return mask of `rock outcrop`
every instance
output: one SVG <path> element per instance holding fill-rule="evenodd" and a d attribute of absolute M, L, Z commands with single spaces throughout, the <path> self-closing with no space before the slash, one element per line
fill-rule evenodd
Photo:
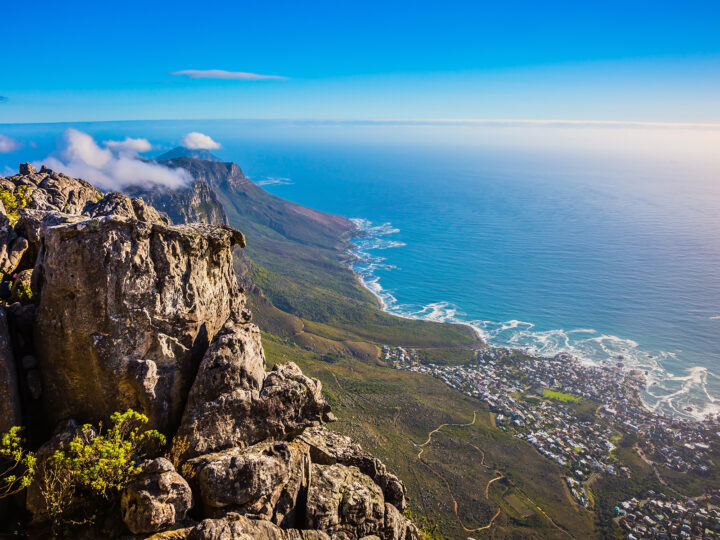
<path fill-rule="evenodd" d="M 209 341 L 234 310 L 242 305 L 232 267 L 233 246 L 243 243 L 242 234 L 228 228 L 203 225 L 171 226 L 157 224 L 111 215 L 105 217 L 45 228 L 35 270 L 39 300 L 35 334 L 37 351 L 42 367 L 45 410 L 51 420 L 59 420 L 70 416 L 86 421 L 131 407 L 144 412 L 151 418 L 151 425 L 164 430 L 177 426 L 196 370 Z"/>
<path fill-rule="evenodd" d="M 121 501 L 122 517 L 129 530 L 134 534 L 151 533 L 185 520 L 186 516 L 192 505 L 192 494 L 189 486 L 185 479 L 176 472 L 172 464 L 167 459 L 159 458 L 142 464 L 142 472 L 122 493 Z"/>
<path fill-rule="evenodd" d="M 85 535 L 120 537 L 127 534 L 164 539 L 401 540 L 418 538 L 416 530 L 401 513 L 406 504 L 404 486 L 383 464 L 352 441 L 322 426 L 333 419 L 319 381 L 305 376 L 295 363 L 277 364 L 267 372 L 259 328 L 253 325 L 233 268 L 233 251 L 244 246 L 244 235 L 226 225 L 196 223 L 173 226 L 168 217 L 143 201 L 117 193 L 102 194 L 88 183 L 25 164 L 18 175 L 0 180 L 0 190 L 28 186 L 32 200 L 14 226 L 0 222 L 0 262 L 14 271 L 7 293 L 17 297 L 32 283 L 30 298 L 7 307 L 10 328 L 0 307 L 0 411 L 7 426 L 20 423 L 22 413 L 41 403 L 42 417 L 30 415 L 29 425 L 60 425 L 38 452 L 39 466 L 80 432 L 88 439 L 97 433 L 79 422 L 95 423 L 129 407 L 142 412 L 172 441 L 166 456 L 148 460 L 114 503 L 94 502 L 97 525 Z M 39 527 L 48 517 L 37 481 L 28 489 L 26 507 Z M 93 504 L 84 493 L 77 493 L 73 505 Z"/>

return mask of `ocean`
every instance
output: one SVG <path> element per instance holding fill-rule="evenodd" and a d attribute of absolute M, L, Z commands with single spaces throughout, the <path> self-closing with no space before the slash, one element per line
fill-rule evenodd
<path fill-rule="evenodd" d="M 523 348 L 544 357 L 567 351 L 586 362 L 640 369 L 647 373 L 646 405 L 668 414 L 697 417 L 720 412 L 720 164 L 710 150 L 718 140 L 717 132 L 666 133 L 658 128 L 627 127 L 595 128 L 488 125 L 474 126 L 353 123 L 229 121 L 74 123 L 99 141 L 143 136 L 155 145 L 148 157 L 170 148 L 189 130 L 207 133 L 223 145 L 215 154 L 238 163 L 247 175 L 274 194 L 313 208 L 350 217 L 367 235 L 355 240 L 361 260 L 354 268 L 388 311 L 404 316 L 469 323 L 492 345 Z M 39 160 L 56 150 L 59 136 L 68 125 L 0 125 L 0 133 L 13 138 L 23 147 L 0 156 L 0 174 L 10 174 L 20 160 Z"/>

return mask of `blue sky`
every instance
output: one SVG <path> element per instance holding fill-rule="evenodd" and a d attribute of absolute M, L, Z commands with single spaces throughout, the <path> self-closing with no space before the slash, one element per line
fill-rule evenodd
<path fill-rule="evenodd" d="M 0 73 L 0 123 L 185 118 L 275 118 L 353 120 L 467 118 L 599 120 L 708 123 L 720 123 L 720 2 L 371 2 L 135 2 L 36 2 L 9 2 L 2 6 L 2 49 Z M 219 70 L 277 76 L 282 79 L 193 78 L 187 70 Z"/>

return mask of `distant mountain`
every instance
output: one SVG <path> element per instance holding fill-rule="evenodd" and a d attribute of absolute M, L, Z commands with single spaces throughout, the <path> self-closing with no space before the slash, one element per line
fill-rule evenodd
<path fill-rule="evenodd" d="M 156 161 L 163 161 L 186 157 L 201 160 L 215 162 L 222 162 L 222 160 L 214 155 L 210 151 L 203 149 L 191 149 L 179 146 L 155 158 Z"/>

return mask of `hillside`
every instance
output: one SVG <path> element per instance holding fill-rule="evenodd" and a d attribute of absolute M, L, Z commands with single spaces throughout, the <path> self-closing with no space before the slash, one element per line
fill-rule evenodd
<path fill-rule="evenodd" d="M 249 301 L 257 320 L 264 330 L 322 354 L 350 354 L 372 361 L 379 361 L 380 346 L 385 344 L 432 349 L 433 355 L 444 349 L 453 349 L 453 353 L 469 358 L 472 346 L 478 345 L 477 338 L 469 327 L 406 319 L 388 315 L 379 309 L 376 298 L 362 286 L 348 267 L 348 251 L 355 225 L 345 218 L 313 210 L 272 195 L 248 179 L 236 164 L 204 161 L 182 157 L 163 162 L 171 166 L 187 169 L 196 181 L 191 190 L 174 192 L 134 192 L 181 221 L 187 221 L 185 201 L 192 199 L 194 207 L 215 208 L 218 200 L 221 208 L 205 214 L 225 215 L 229 224 L 242 230 L 248 239 L 248 246 L 236 259 L 236 269 L 249 293 Z M 213 194 L 205 194 L 208 185 Z"/>
<path fill-rule="evenodd" d="M 594 530 L 593 515 L 575 504 L 562 481 L 562 469 L 538 454 L 534 449 L 496 428 L 491 414 L 482 402 L 468 398 L 433 378 L 383 367 L 377 356 L 381 344 L 411 346 L 435 361 L 447 359 L 457 363 L 472 358 L 475 337 L 463 326 L 402 319 L 381 312 L 374 297 L 362 287 L 348 267 L 346 252 L 353 225 L 343 218 L 313 211 L 269 194 L 246 178 L 237 165 L 178 158 L 166 163 L 188 169 L 196 180 L 213 186 L 230 224 L 240 227 L 246 235 L 247 247 L 235 258 L 255 319 L 263 330 L 263 341 L 269 364 L 291 359 L 323 382 L 325 395 L 339 418 L 332 428 L 359 440 L 393 466 L 407 485 L 411 511 L 429 531 L 436 527 L 437 538 L 466 538 L 473 528 L 475 538 L 492 533 L 494 537 L 553 538 L 584 537 Z M 144 196 L 162 208 L 164 195 L 156 192 Z M 486 498 L 484 489 L 492 479 L 505 477 L 490 484 Z M 431 436 L 419 458 L 420 446 Z M 444 424 L 453 424 L 429 434 Z"/>

